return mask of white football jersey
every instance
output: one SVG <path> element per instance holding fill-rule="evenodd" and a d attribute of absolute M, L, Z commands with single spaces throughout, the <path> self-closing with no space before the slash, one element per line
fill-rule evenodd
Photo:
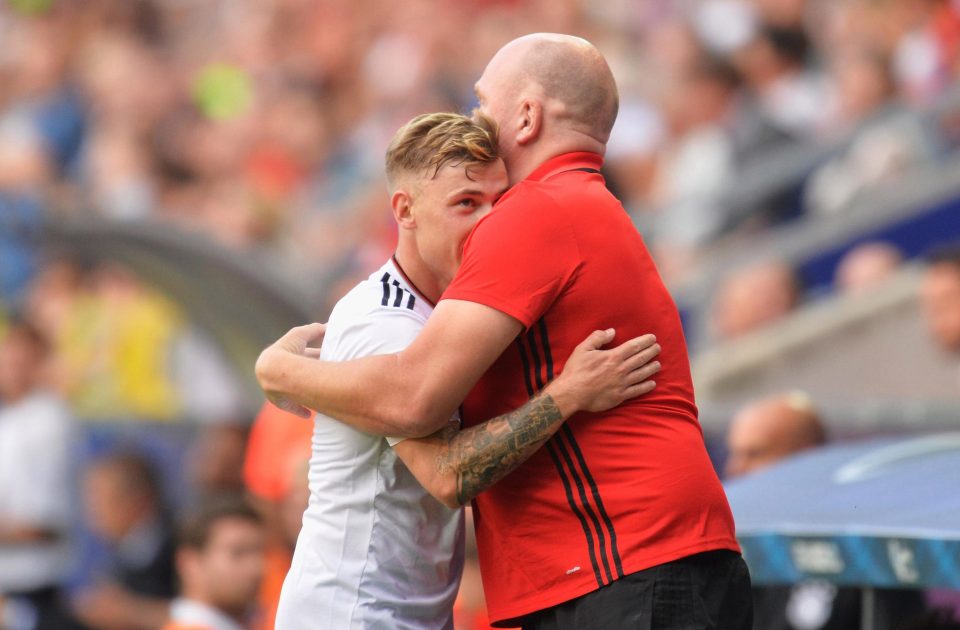
<path fill-rule="evenodd" d="M 452 609 L 463 566 L 463 511 L 450 509 L 427 493 L 390 447 L 398 441 L 369 435 L 321 414 L 316 415 L 309 472 L 310 498 L 290 569 L 283 586 L 275 626 L 277 630 L 405 629 L 452 628 Z M 322 360 L 337 361 L 397 352 L 409 345 L 421 330 L 434 307 L 415 290 L 392 259 L 338 302 L 330 317 L 320 352 Z"/>

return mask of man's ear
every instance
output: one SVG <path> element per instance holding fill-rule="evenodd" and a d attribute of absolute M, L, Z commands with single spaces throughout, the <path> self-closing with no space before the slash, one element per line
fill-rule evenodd
<path fill-rule="evenodd" d="M 539 137 L 543 122 L 543 108 L 539 101 L 531 99 L 525 99 L 521 102 L 520 109 L 519 129 L 517 130 L 516 141 L 518 145 L 524 145 L 534 141 Z"/>
<path fill-rule="evenodd" d="M 404 188 L 399 188 L 391 194 L 391 205 L 394 217 L 398 225 L 402 229 L 411 229 L 416 227 L 416 222 L 412 212 L 412 198 L 408 192 Z"/>

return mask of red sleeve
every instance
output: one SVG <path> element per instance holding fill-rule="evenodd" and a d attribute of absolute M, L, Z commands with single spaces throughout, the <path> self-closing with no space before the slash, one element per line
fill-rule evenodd
<path fill-rule="evenodd" d="M 569 283 L 580 263 L 580 255 L 571 225 L 550 198 L 524 187 L 515 191 L 500 202 L 493 212 L 479 222 L 465 243 L 463 262 L 453 282 L 443 294 L 442 299 L 455 299 L 480 303 L 512 316 L 528 328 L 540 319 Z"/>

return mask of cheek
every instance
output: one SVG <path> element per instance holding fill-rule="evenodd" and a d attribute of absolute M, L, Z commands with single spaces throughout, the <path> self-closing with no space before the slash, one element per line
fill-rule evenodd
<path fill-rule="evenodd" d="M 448 249 L 458 244 L 469 230 L 469 222 L 462 216 L 453 216 L 446 218 L 436 236 L 437 245 L 445 249 Z"/>
<path fill-rule="evenodd" d="M 464 243 L 470 234 L 479 217 L 470 217 L 459 224 L 451 236 L 451 243 L 455 246 L 458 255 L 461 253 Z"/>

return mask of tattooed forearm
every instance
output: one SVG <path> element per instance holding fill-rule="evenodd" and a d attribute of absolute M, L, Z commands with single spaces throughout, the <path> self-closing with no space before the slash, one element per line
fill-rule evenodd
<path fill-rule="evenodd" d="M 541 393 L 516 410 L 457 433 L 449 442 L 446 451 L 437 458 L 438 471 L 445 474 L 455 473 L 457 477 L 457 499 L 459 504 L 464 504 L 511 472 L 527 459 L 551 437 L 565 419 L 562 413 L 550 395 Z"/>

